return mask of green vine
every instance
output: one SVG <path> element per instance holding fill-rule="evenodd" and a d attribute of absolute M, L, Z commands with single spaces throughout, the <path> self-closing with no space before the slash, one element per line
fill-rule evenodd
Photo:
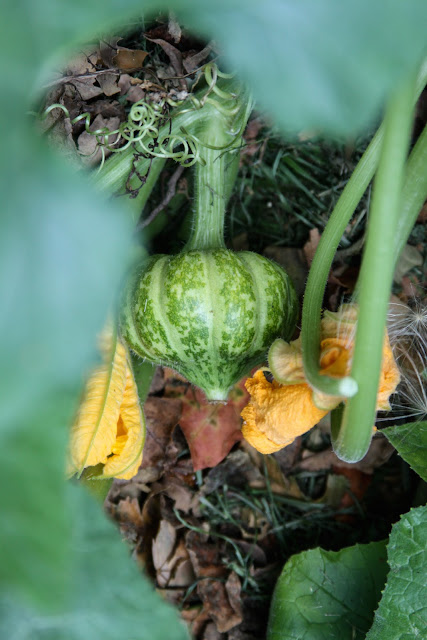
<path fill-rule="evenodd" d="M 305 291 L 302 315 L 302 342 L 305 376 L 310 385 L 319 392 L 335 396 L 352 397 L 357 391 L 357 385 L 352 377 L 348 377 L 341 379 L 336 379 L 319 374 L 321 311 L 325 287 L 335 254 L 345 229 L 366 189 L 373 178 L 379 160 L 384 132 L 383 124 L 378 130 L 359 162 L 341 195 L 333 211 L 326 227 L 322 235 L 312 263 Z M 421 93 L 427 82 L 427 59 L 421 69 L 417 79 L 415 96 L 413 98 L 414 103 Z"/>

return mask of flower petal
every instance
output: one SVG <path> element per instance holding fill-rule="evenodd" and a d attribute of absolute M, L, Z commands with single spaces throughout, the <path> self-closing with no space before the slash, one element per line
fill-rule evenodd
<path fill-rule="evenodd" d="M 395 390 L 400 381 L 400 373 L 392 352 L 387 334 L 384 341 L 382 367 L 380 376 L 379 387 L 377 398 L 377 410 L 390 410 L 389 397 Z"/>
<path fill-rule="evenodd" d="M 142 454 L 145 438 L 145 422 L 139 400 L 137 388 L 129 361 L 126 376 L 126 384 L 117 427 L 117 438 L 112 448 L 113 455 L 108 458 L 103 469 L 103 477 L 113 477 L 123 479 L 131 479 L 137 472 L 142 460 Z"/>
<path fill-rule="evenodd" d="M 252 441 L 260 443 L 262 447 L 269 446 L 277 446 L 276 450 L 289 444 L 298 436 L 310 430 L 327 412 L 316 407 L 312 400 L 312 389 L 306 384 L 302 384 L 282 386 L 275 381 L 271 383 L 267 381 L 262 371 L 257 371 L 255 375 L 246 382 L 246 386 L 251 396 L 250 402 L 241 414 L 245 422 L 243 429 L 243 435 L 248 434 Z M 267 438 L 266 444 L 259 439 L 259 432 Z"/>
<path fill-rule="evenodd" d="M 342 304 L 339 308 L 337 312 L 325 311 L 321 323 L 321 334 L 323 339 L 330 338 L 343 338 L 354 342 L 358 312 L 358 304 Z"/>
<path fill-rule="evenodd" d="M 69 474 L 81 473 L 86 466 L 94 466 L 104 461 L 111 452 L 116 440 L 118 419 L 125 389 L 126 377 L 126 361 L 127 351 L 116 335 L 110 331 L 105 333 L 103 339 L 104 343 L 109 341 L 109 359 L 94 371 L 86 386 L 83 400 L 80 405 L 76 419 L 71 429 L 68 466 Z M 108 353 L 105 345 L 103 353 Z"/>
<path fill-rule="evenodd" d="M 302 355 L 302 348 L 300 339 L 288 343 L 280 338 L 274 341 L 269 350 L 268 357 L 269 367 L 275 379 L 282 384 L 296 384 L 305 381 Z"/>

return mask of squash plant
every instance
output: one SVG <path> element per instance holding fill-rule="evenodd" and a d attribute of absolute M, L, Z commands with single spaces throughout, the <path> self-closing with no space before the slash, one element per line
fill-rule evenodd
<path fill-rule="evenodd" d="M 203 118 L 197 117 L 196 161 L 194 165 L 194 216 L 190 237 L 178 256 L 157 255 L 146 260 L 136 269 L 120 307 L 122 337 L 137 354 L 151 361 L 172 367 L 202 389 L 210 401 L 226 401 L 229 389 L 254 367 L 264 361 L 267 349 L 276 337 L 290 338 L 294 330 L 297 312 L 296 294 L 285 271 L 278 265 L 259 255 L 249 252 L 236 253 L 226 248 L 224 242 L 224 218 L 226 206 L 234 181 L 244 129 L 252 107 L 251 100 L 238 82 L 219 83 L 212 76 L 212 65 L 206 65 L 205 74 L 209 83 L 206 92 L 211 91 L 214 96 L 210 103 L 213 108 Z M 188 129 L 194 131 L 194 123 L 189 120 Z M 225 76 L 215 69 L 215 75 Z M 200 99 L 205 103 L 207 94 Z"/>
<path fill-rule="evenodd" d="M 51 82 L 49 71 L 71 48 L 137 14 L 172 9 L 189 27 L 221 44 L 229 64 L 248 83 L 258 103 L 272 115 L 284 132 L 318 128 L 328 134 L 353 135 L 371 122 L 394 89 L 413 74 L 425 48 L 426 3 L 422 0 L 390 0 L 386 6 L 367 0 L 345 5 L 339 0 L 280 0 L 253 1 L 125 0 L 42 0 L 31 5 L 5 0 L 0 28 L 4 55 L 0 58 L 2 86 L 0 101 L 2 229 L 0 236 L 0 271 L 2 298 L 0 377 L 0 469 L 1 499 L 0 632 L 1 637 L 82 639 L 87 637 L 151 639 L 185 638 L 185 630 L 177 625 L 173 612 L 161 603 L 127 558 L 126 550 L 96 504 L 82 490 L 65 483 L 63 471 L 68 425 L 78 398 L 83 374 L 95 359 L 94 342 L 126 266 L 131 225 L 126 208 L 103 198 L 83 176 L 79 176 L 42 142 L 28 116 L 44 84 Z M 314 339 L 306 358 L 317 349 L 316 327 L 320 306 L 312 296 L 315 282 L 312 278 L 307 294 L 307 308 L 303 320 L 303 339 Z M 396 98 L 387 121 L 396 122 L 406 113 L 408 98 Z M 403 190 L 409 197 L 419 178 L 408 166 Z M 344 455 L 354 458 L 363 447 L 347 447 L 344 429 Z M 399 156 L 392 170 L 400 174 L 405 143 L 401 140 Z M 319 253 L 317 268 L 329 269 L 323 249 Z M 314 375 L 316 367 L 307 366 L 308 375 Z"/>

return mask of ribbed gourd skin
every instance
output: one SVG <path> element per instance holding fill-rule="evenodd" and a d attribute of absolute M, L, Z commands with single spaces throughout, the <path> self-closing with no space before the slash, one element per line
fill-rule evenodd
<path fill-rule="evenodd" d="M 287 274 L 280 266 L 257 254 L 250 252 L 233 252 L 223 248 L 207 251 L 185 251 L 175 256 L 156 255 L 143 262 L 135 271 L 126 289 L 121 310 L 120 324 L 122 336 L 137 354 L 153 362 L 173 368 L 203 390 L 210 401 L 225 401 L 230 387 L 257 365 L 265 361 L 266 351 L 276 337 L 290 338 L 294 329 L 297 313 L 297 303 L 294 289 Z"/>

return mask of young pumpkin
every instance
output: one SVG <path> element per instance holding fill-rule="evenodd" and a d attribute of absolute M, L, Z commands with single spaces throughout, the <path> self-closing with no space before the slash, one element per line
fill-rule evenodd
<path fill-rule="evenodd" d="M 237 170 L 241 135 L 250 112 L 248 100 L 234 92 L 227 97 L 224 91 L 218 91 L 219 107 L 198 132 L 199 160 L 195 166 L 195 209 L 192 233 L 188 242 L 178 256 L 154 255 L 138 266 L 127 285 L 122 306 L 120 323 L 122 335 L 132 349 L 143 358 L 173 368 L 203 390 L 210 401 L 225 401 L 231 386 L 265 360 L 268 348 L 277 337 L 290 339 L 296 322 L 297 302 L 294 289 L 286 272 L 280 266 L 264 257 L 248 251 L 236 252 L 226 249 L 223 234 L 225 208 Z"/>

